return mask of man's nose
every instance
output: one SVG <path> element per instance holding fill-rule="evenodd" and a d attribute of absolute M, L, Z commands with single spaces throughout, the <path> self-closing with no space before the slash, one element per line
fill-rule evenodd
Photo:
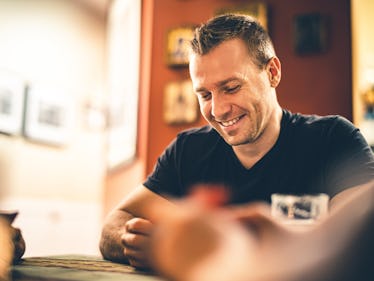
<path fill-rule="evenodd" d="M 225 120 L 225 116 L 230 112 L 231 108 L 231 106 L 226 97 L 222 95 L 218 94 L 212 94 L 211 113 L 213 115 L 215 119 L 220 120 Z"/>

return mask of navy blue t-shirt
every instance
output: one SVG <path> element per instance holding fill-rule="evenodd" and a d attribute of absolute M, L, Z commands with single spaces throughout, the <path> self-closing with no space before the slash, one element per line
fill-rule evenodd
<path fill-rule="evenodd" d="M 221 183 L 229 189 L 230 203 L 242 203 L 261 200 L 270 202 L 270 194 L 275 193 L 290 193 L 295 194 L 326 193 L 332 196 L 345 189 L 368 181 L 374 178 L 374 157 L 371 149 L 360 132 L 352 123 L 340 116 L 324 116 L 293 114 L 287 110 L 283 110 L 280 135 L 272 149 L 250 169 L 243 167 L 230 146 L 224 140 L 212 127 L 208 126 L 188 130 L 180 133 L 159 158 L 153 172 L 144 183 L 147 188 L 163 196 L 172 197 L 181 197 L 186 195 L 194 185 L 202 183 Z"/>

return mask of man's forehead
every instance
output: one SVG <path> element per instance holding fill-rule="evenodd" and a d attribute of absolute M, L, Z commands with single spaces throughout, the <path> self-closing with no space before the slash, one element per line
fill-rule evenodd
<path fill-rule="evenodd" d="M 194 88 L 218 86 L 218 85 L 230 82 L 234 80 L 246 80 L 247 73 L 248 67 L 257 67 L 252 63 L 251 65 L 251 61 L 247 56 L 247 61 L 244 59 L 236 61 L 231 60 L 230 57 L 228 57 L 221 59 L 215 59 L 211 57 L 195 55 L 190 62 L 190 74 L 194 87 Z"/>
<path fill-rule="evenodd" d="M 216 88 L 221 88 L 226 86 L 231 83 L 247 81 L 247 77 L 242 73 L 236 72 L 238 73 L 217 73 L 213 75 L 196 76 L 192 77 L 193 87 L 196 92 L 203 91 L 212 90 Z"/>

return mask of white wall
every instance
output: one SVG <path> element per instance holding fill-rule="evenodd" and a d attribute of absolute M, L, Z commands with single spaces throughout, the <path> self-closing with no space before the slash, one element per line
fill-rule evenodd
<path fill-rule="evenodd" d="M 76 247 L 81 245 L 82 252 L 94 252 L 97 248 L 97 240 L 101 219 L 101 204 L 105 171 L 105 138 L 104 131 L 97 123 L 86 123 L 87 103 L 94 102 L 102 103 L 105 98 L 105 67 L 106 25 L 105 20 L 86 10 L 74 0 L 0 0 L 0 71 L 10 71 L 20 76 L 31 86 L 39 86 L 49 89 L 59 89 L 69 99 L 73 100 L 72 107 L 74 121 L 70 130 L 70 139 L 63 148 L 30 141 L 22 136 L 14 136 L 0 135 L 0 186 L 1 208 L 13 208 L 21 211 L 17 222 L 23 230 L 28 248 L 26 255 L 45 254 L 72 250 L 81 251 Z M 54 230 L 58 237 L 51 235 L 41 236 L 41 231 L 51 234 Z M 47 244 L 43 237 L 51 238 Z M 75 237 L 74 244 L 68 239 Z M 51 227 L 43 230 L 43 225 Z M 76 236 L 78 228 L 80 235 Z"/>

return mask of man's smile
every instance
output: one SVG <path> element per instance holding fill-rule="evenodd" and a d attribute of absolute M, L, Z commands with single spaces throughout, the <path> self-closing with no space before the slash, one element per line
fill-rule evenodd
<path fill-rule="evenodd" d="M 233 125 L 237 123 L 244 115 L 242 116 L 240 116 L 236 118 L 226 121 L 217 121 L 218 123 L 224 127 L 228 127 Z"/>

